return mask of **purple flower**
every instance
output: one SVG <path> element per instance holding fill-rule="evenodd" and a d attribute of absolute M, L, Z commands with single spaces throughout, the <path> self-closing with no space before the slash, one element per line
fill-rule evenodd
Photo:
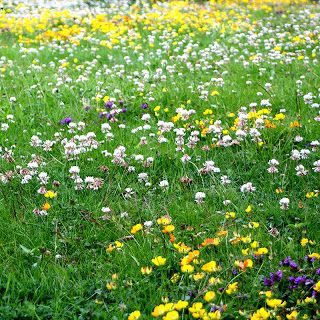
<path fill-rule="evenodd" d="M 113 102 L 112 101 L 108 101 L 104 104 L 104 108 L 107 109 L 111 109 L 113 106 Z"/>
<path fill-rule="evenodd" d="M 265 286 L 270 287 L 274 285 L 274 281 L 273 281 L 270 279 L 266 277 L 265 276 L 263 282 Z"/>
<path fill-rule="evenodd" d="M 291 269 L 298 269 L 298 264 L 294 261 L 290 261 L 289 265 Z"/>
<path fill-rule="evenodd" d="M 148 108 L 148 104 L 146 103 L 142 103 L 141 106 L 142 109 L 147 109 Z"/>
<path fill-rule="evenodd" d="M 283 275 L 282 271 L 280 270 L 278 270 L 274 275 L 275 281 L 280 281 L 282 279 Z"/>
<path fill-rule="evenodd" d="M 125 113 L 127 112 L 127 108 L 122 108 L 122 112 Z"/>
<path fill-rule="evenodd" d="M 122 100 L 118 100 L 118 104 L 121 106 L 125 105 L 124 104 L 124 100 L 120 99 Z"/>
<path fill-rule="evenodd" d="M 270 278 L 265 277 L 263 281 L 264 285 L 269 287 L 273 286 L 276 282 L 280 282 L 283 277 L 283 274 L 281 270 L 279 270 L 274 273 L 270 273 Z"/>
<path fill-rule="evenodd" d="M 316 274 L 319 275 L 320 275 L 320 268 L 316 270 Z"/>
<path fill-rule="evenodd" d="M 314 285 L 314 281 L 311 279 L 306 279 L 305 284 L 307 286 L 313 286 Z"/>
<path fill-rule="evenodd" d="M 72 122 L 72 118 L 71 117 L 67 117 L 63 119 L 60 121 L 60 124 L 68 124 Z"/>
<path fill-rule="evenodd" d="M 298 264 L 293 260 L 292 259 L 289 255 L 288 257 L 287 257 L 279 263 L 281 264 L 280 265 L 287 266 L 291 267 L 290 268 L 295 270 L 298 269 Z"/>

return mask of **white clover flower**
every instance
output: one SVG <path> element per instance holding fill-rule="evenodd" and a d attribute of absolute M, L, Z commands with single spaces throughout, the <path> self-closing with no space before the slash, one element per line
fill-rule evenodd
<path fill-rule="evenodd" d="M 245 184 L 240 187 L 240 191 L 243 193 L 250 193 L 255 191 L 256 189 L 251 182 L 249 182 Z"/>
<path fill-rule="evenodd" d="M 77 166 L 72 166 L 71 168 L 70 166 L 69 173 L 71 173 L 73 175 L 78 175 L 80 172 L 80 168 Z"/>
<path fill-rule="evenodd" d="M 169 185 L 169 182 L 167 180 L 163 180 L 159 182 L 159 187 L 160 187 L 164 189 L 168 189 Z"/>
<path fill-rule="evenodd" d="M 203 203 L 206 196 L 207 195 L 203 192 L 197 192 L 195 195 L 195 201 L 198 205 L 199 204 Z"/>
<path fill-rule="evenodd" d="M 289 205 L 290 201 L 288 198 L 283 198 L 279 201 L 280 207 L 281 209 L 285 210 L 289 209 Z"/>

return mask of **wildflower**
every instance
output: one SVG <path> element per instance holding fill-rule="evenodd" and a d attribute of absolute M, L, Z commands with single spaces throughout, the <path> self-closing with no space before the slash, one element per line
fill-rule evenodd
<path fill-rule="evenodd" d="M 245 192 L 249 193 L 254 192 L 256 189 L 251 182 L 249 182 L 241 186 L 240 191 L 243 193 L 247 193 Z"/>
<path fill-rule="evenodd" d="M 164 181 L 160 181 L 159 186 L 160 188 L 164 189 L 168 189 L 169 185 L 168 181 L 166 180 L 162 180 Z"/>
<path fill-rule="evenodd" d="M 212 245 L 216 246 L 220 244 L 220 239 L 218 238 L 208 238 L 204 240 L 201 245 L 204 247 L 211 245 Z"/>
<path fill-rule="evenodd" d="M 51 205 L 47 202 L 40 208 L 43 210 L 48 211 L 51 207 Z"/>
<path fill-rule="evenodd" d="M 130 314 L 128 317 L 128 320 L 138 320 L 140 318 L 141 314 L 141 312 L 137 310 L 135 311 L 134 311 L 131 313 Z"/>
<path fill-rule="evenodd" d="M 221 314 L 220 310 L 216 310 L 212 312 L 210 312 L 209 311 L 208 316 L 210 320 L 217 320 L 221 319 Z"/>
<path fill-rule="evenodd" d="M 203 192 L 197 192 L 195 196 L 195 201 L 198 205 L 199 204 L 203 203 L 206 196 L 207 195 Z"/>
<path fill-rule="evenodd" d="M 148 275 L 152 272 L 153 268 L 151 267 L 145 266 L 147 267 L 141 267 L 141 273 L 145 275 L 146 273 Z"/>
<path fill-rule="evenodd" d="M 202 269 L 203 271 L 211 273 L 212 272 L 216 272 L 220 270 L 220 267 L 217 265 L 216 261 L 211 261 L 207 263 L 202 266 Z"/>
<path fill-rule="evenodd" d="M 275 115 L 274 119 L 278 121 L 285 119 L 285 115 L 283 113 L 279 113 Z"/>
<path fill-rule="evenodd" d="M 288 198 L 283 198 L 279 201 L 280 207 L 280 208 L 284 210 L 288 210 L 289 209 L 289 205 L 290 201 Z"/>
<path fill-rule="evenodd" d="M 268 306 L 274 309 L 281 307 L 285 307 L 286 306 L 286 302 L 281 300 L 282 299 L 267 299 L 266 302 Z"/>
<path fill-rule="evenodd" d="M 179 311 L 186 308 L 188 305 L 188 301 L 179 300 L 176 304 L 175 302 L 174 308 Z"/>
<path fill-rule="evenodd" d="M 163 318 L 163 320 L 178 320 L 179 318 L 179 313 L 175 310 L 171 311 L 169 311 Z"/>
<path fill-rule="evenodd" d="M 204 297 L 203 297 L 205 301 L 209 302 L 213 300 L 214 300 L 214 299 L 216 295 L 214 291 L 209 291 L 205 293 Z"/>
<path fill-rule="evenodd" d="M 51 190 L 47 191 L 44 195 L 47 199 L 48 198 L 52 199 L 56 197 L 57 195 L 57 193 Z"/>
<path fill-rule="evenodd" d="M 107 282 L 106 288 L 109 290 L 115 290 L 117 288 L 117 284 L 114 282 L 109 282 L 108 284 Z"/>
<path fill-rule="evenodd" d="M 138 224 L 134 225 L 131 229 L 131 233 L 134 234 L 135 234 L 139 231 L 143 229 L 143 225 L 141 224 Z"/>
<path fill-rule="evenodd" d="M 300 242 L 301 246 L 305 247 L 303 246 L 306 246 L 309 242 L 309 240 L 307 238 L 303 238 L 303 240 L 302 238 Z"/>
<path fill-rule="evenodd" d="M 165 233 L 170 233 L 174 231 L 175 229 L 174 225 L 170 224 L 171 225 L 167 225 L 163 228 L 162 232 Z"/>
<path fill-rule="evenodd" d="M 248 268 L 252 268 L 253 266 L 253 261 L 250 259 L 246 259 L 246 260 L 242 262 L 243 261 L 237 261 L 236 259 L 235 264 L 235 265 L 240 268 L 240 269 L 245 271 Z"/>
<path fill-rule="evenodd" d="M 253 253 L 257 256 L 259 256 L 264 255 L 268 253 L 268 249 L 266 248 L 259 248 L 258 250 Z"/>
<path fill-rule="evenodd" d="M 289 314 L 286 315 L 286 318 L 289 320 L 297 320 L 298 318 L 298 312 L 295 310 L 293 311 Z"/>
<path fill-rule="evenodd" d="M 67 117 L 63 119 L 60 121 L 60 124 L 68 124 L 72 122 L 72 118 L 71 117 Z"/>
<path fill-rule="evenodd" d="M 156 257 L 151 260 L 153 264 L 157 266 L 161 266 L 165 265 L 167 259 L 162 257 L 163 256 L 158 256 Z"/>
<path fill-rule="evenodd" d="M 250 318 L 250 320 L 264 320 L 269 319 L 270 315 L 270 314 L 265 308 L 261 308 L 255 312 Z"/>
<path fill-rule="evenodd" d="M 226 290 L 226 292 L 229 296 L 230 295 L 234 293 L 237 292 L 238 288 L 238 282 L 234 282 L 234 283 L 229 284 Z"/>
<path fill-rule="evenodd" d="M 192 265 L 188 264 L 186 265 L 182 265 L 181 268 L 181 272 L 186 273 L 192 273 L 194 271 L 194 267 Z"/>

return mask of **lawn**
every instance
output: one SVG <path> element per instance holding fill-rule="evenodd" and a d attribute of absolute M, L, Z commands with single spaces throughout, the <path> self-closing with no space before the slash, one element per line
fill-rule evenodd
<path fill-rule="evenodd" d="M 285 320 L 320 319 L 320 178 L 320 3 L 302 0 L 168 2 L 118 1 L 60 1 L 0 1 L 0 244 L 0 319 L 78 319 L 137 320 L 218 319 Z"/>

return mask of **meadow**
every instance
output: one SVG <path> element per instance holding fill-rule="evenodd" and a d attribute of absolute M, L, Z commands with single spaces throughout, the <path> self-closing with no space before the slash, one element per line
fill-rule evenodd
<path fill-rule="evenodd" d="M 137 320 L 218 319 L 285 320 L 320 319 L 320 178 L 320 3 L 305 0 L 180 1 L 161 2 L 125 1 L 59 1 L 0 2 L 0 319 L 78 319 Z"/>

